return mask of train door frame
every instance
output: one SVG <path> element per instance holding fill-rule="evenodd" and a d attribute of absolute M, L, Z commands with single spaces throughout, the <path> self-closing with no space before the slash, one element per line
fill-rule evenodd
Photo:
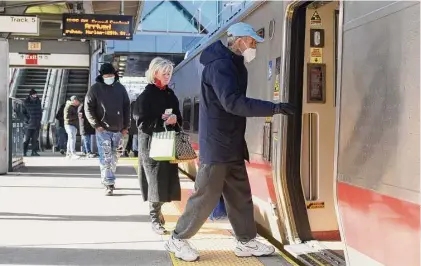
<path fill-rule="evenodd" d="M 302 89 L 294 91 L 289 88 L 302 88 L 304 64 L 305 13 L 307 6 L 316 1 L 308 1 L 306 2 L 293 2 L 288 6 L 285 18 L 283 48 L 282 54 L 283 62 L 281 86 L 281 100 L 296 104 L 297 108 L 297 112 L 293 119 L 287 119 L 281 118 L 281 136 L 283 136 L 283 141 L 286 145 L 280 145 L 282 162 L 287 166 L 283 168 L 285 172 L 281 174 L 281 181 L 285 182 L 285 189 L 290 203 L 287 212 L 294 216 L 289 220 L 290 224 L 290 231 L 286 234 L 296 236 L 295 243 L 313 239 L 309 222 L 302 189 L 301 178 L 295 178 L 299 172 L 299 167 L 300 151 L 299 147 L 293 150 L 294 145 L 294 141 L 300 143 L 301 134 L 294 134 L 297 130 L 301 133 L 302 100 Z M 336 15 L 336 38 L 335 49 L 337 59 L 335 63 L 335 105 L 336 110 L 334 156 L 334 171 L 333 175 L 334 181 L 336 184 L 337 176 L 338 139 L 340 127 L 339 115 L 340 109 L 340 95 L 342 60 L 343 13 L 343 1 L 338 1 L 339 3 Z M 334 201 L 339 230 L 343 242 L 345 242 L 341 218 L 338 207 L 336 186 L 333 186 Z M 296 42 L 300 34 L 302 39 L 299 47 Z M 345 244 L 345 259 L 348 264 L 348 258 Z M 298 30 L 292 30 L 301 25 L 302 28 Z M 304 24 L 300 19 L 300 12 L 302 17 Z M 293 141 L 289 142 L 288 142 L 292 137 Z M 292 153 L 292 156 L 286 156 Z M 298 165 L 296 161 L 298 158 Z"/>
<path fill-rule="evenodd" d="M 296 233 L 301 241 L 308 241 L 313 239 L 306 206 L 305 199 L 302 188 L 301 175 L 301 147 L 302 115 L 302 107 L 304 75 L 304 69 L 306 25 L 306 17 L 307 7 L 314 1 L 308 1 L 296 7 L 293 12 L 291 19 L 290 52 L 289 63 L 290 67 L 288 83 L 288 101 L 296 106 L 298 111 L 295 116 L 287 121 L 286 142 L 286 166 L 285 170 L 291 193 L 291 203 L 295 219 Z"/>
<path fill-rule="evenodd" d="M 340 118 L 341 106 L 341 95 L 342 73 L 342 64 L 343 42 L 343 32 L 344 10 L 344 4 L 342 0 L 338 2 L 339 4 L 337 12 L 335 15 L 337 20 L 335 24 L 336 30 L 336 39 L 337 43 L 335 43 L 336 53 L 336 57 L 337 59 L 335 63 L 336 72 L 335 81 L 335 107 L 336 111 L 335 126 L 335 138 L 334 151 L 333 176 L 335 184 L 337 184 L 339 149 Z M 337 185 L 335 185 L 333 189 L 334 198 L 334 202 L 336 213 L 339 231 L 340 232 L 341 240 L 344 244 L 344 258 L 346 262 L 346 265 L 350 265 L 346 243 L 347 243 L 345 235 L 339 207 L 337 192 Z"/>
<path fill-rule="evenodd" d="M 302 92 L 304 61 L 305 29 L 306 21 L 306 7 L 314 1 L 299 2 L 295 1 L 288 5 L 286 9 L 284 23 L 284 31 L 282 52 L 281 87 L 280 100 L 292 103 L 297 106 L 297 113 L 292 117 L 288 117 L 280 116 L 279 131 L 280 141 L 274 142 L 273 155 L 275 183 L 275 188 L 277 191 L 279 208 L 282 214 L 286 237 L 289 244 L 295 244 L 312 239 L 311 230 L 303 193 L 300 175 L 301 128 L 302 98 Z M 301 88 L 298 90 L 292 90 L 289 88 Z"/>

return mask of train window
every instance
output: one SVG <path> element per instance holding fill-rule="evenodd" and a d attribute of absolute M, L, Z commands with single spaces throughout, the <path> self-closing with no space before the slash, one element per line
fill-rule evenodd
<path fill-rule="evenodd" d="M 194 111 L 193 120 L 193 132 L 198 132 L 199 130 L 199 99 L 196 97 L 194 100 L 194 104 L 193 113 Z"/>
<path fill-rule="evenodd" d="M 190 131 L 191 127 L 191 112 L 192 106 L 191 99 L 187 98 L 183 101 L 183 123 L 182 128 L 183 126 L 183 130 Z"/>

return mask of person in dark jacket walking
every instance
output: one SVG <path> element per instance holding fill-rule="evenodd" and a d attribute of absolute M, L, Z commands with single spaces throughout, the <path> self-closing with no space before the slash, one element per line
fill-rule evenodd
<path fill-rule="evenodd" d="M 38 96 L 36 90 L 32 89 L 29 94 L 29 96 L 25 99 L 24 104 L 23 113 L 25 118 L 26 130 L 24 145 L 24 156 L 28 155 L 27 154 L 29 143 L 31 140 L 31 147 L 32 151 L 31 156 L 40 156 L 37 152 L 38 147 L 38 142 L 39 132 L 41 125 L 42 113 L 41 102 Z"/>
<path fill-rule="evenodd" d="M 84 109 L 84 103 L 80 104 L 78 108 L 79 124 L 80 135 L 82 136 L 82 145 L 84 154 L 89 158 L 94 158 L 96 155 L 91 151 L 93 150 L 92 145 L 92 138 L 93 138 L 95 134 L 95 130 L 90 124 L 86 117 Z"/>
<path fill-rule="evenodd" d="M 131 123 L 129 133 L 131 137 L 131 150 L 133 153 L 134 157 L 138 157 L 138 129 L 136 124 L 136 120 L 133 115 L 133 111 L 135 107 L 136 101 L 133 101 L 131 104 Z"/>
<path fill-rule="evenodd" d="M 75 149 L 76 143 L 76 139 L 78 124 L 78 114 L 77 109 L 80 103 L 77 97 L 75 96 L 71 96 L 70 100 L 66 102 L 66 105 L 64 109 L 64 123 L 65 129 L 68 135 L 67 148 L 67 157 L 73 159 L 78 159 L 79 157 L 76 153 Z"/>
<path fill-rule="evenodd" d="M 100 74 L 96 79 L 96 83 L 89 90 L 85 98 L 84 111 L 89 122 L 96 131 L 96 136 L 100 162 L 101 180 L 106 189 L 106 195 L 111 196 L 115 187 L 115 173 L 118 159 L 117 150 L 122 148 L 122 137 L 127 134 L 130 122 L 130 101 L 125 87 L 119 82 L 119 78 L 112 64 L 108 63 L 104 63 L 101 67 Z"/>
<path fill-rule="evenodd" d="M 63 156 L 65 154 L 66 148 L 67 139 L 67 135 L 66 131 L 64 127 L 64 110 L 66 103 L 63 103 L 60 107 L 57 113 L 55 118 L 58 120 L 57 135 L 56 133 L 57 143 L 57 148 Z"/>
<path fill-rule="evenodd" d="M 198 259 L 199 255 L 197 251 L 191 247 L 187 240 L 196 234 L 217 204 L 222 194 L 227 205 L 228 217 L 235 233 L 237 241 L 234 253 L 240 257 L 269 255 L 274 253 L 275 249 L 256 240 L 256 228 L 254 219 L 252 195 L 245 164 L 249 159 L 245 138 L 246 117 L 266 117 L 281 113 L 286 115 L 293 114 L 293 107 L 288 104 L 280 103 L 276 104 L 268 101 L 253 99 L 246 97 L 248 74 L 244 62 L 249 62 L 254 59 L 256 52 L 256 42 L 263 42 L 262 38 L 257 35 L 251 26 L 245 23 L 238 23 L 228 27 L 228 47 L 224 46 L 221 41 L 216 41 L 203 51 L 200 58 L 200 63 L 204 65 L 202 76 L 199 115 L 199 128 L 200 168 L 195 181 L 195 191 L 189 200 L 184 212 L 179 219 L 172 235 L 165 245 L 166 249 L 182 260 L 191 261 Z"/>
<path fill-rule="evenodd" d="M 153 132 L 160 132 L 166 130 L 179 130 L 182 123 L 182 119 L 179 107 L 179 102 L 174 92 L 167 86 L 170 80 L 173 69 L 173 63 L 168 60 L 159 57 L 152 60 L 146 75 L 148 84 L 143 92 L 137 99 L 133 111 L 133 116 L 137 120 L 139 148 L 139 164 L 138 171 L 143 200 L 149 201 L 150 209 L 150 216 L 152 224 L 152 229 L 158 234 L 164 234 L 166 231 L 163 226 L 165 223 L 161 211 L 162 203 L 181 200 L 181 191 L 177 164 L 172 164 L 167 161 L 155 161 L 149 157 L 150 143 Z"/>

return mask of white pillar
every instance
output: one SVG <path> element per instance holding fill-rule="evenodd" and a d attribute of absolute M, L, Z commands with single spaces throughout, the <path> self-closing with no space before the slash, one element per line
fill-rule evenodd
<path fill-rule="evenodd" d="M 8 170 L 8 162 L 9 158 L 8 149 L 8 111 L 8 94 L 9 90 L 8 86 L 9 78 L 9 48 L 7 39 L 0 38 L 0 174 L 6 174 Z"/>

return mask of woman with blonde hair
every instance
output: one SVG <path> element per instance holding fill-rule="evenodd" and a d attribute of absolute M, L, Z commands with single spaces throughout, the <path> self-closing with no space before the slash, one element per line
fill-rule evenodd
<path fill-rule="evenodd" d="M 138 159 L 139 165 L 138 172 L 143 199 L 145 201 L 149 201 L 150 207 L 150 214 L 153 230 L 158 234 L 165 234 L 166 231 L 164 227 L 165 221 L 161 212 L 162 205 L 166 202 L 177 201 L 181 200 L 181 191 L 177 164 L 172 164 L 166 161 L 155 161 L 149 157 L 150 143 L 153 132 L 161 132 L 166 130 L 173 130 L 177 131 L 181 130 L 182 119 L 179 107 L 179 102 L 173 90 L 167 86 L 171 78 L 174 66 L 172 62 L 163 58 L 157 57 L 152 60 L 146 73 L 148 84 L 144 90 L 137 99 L 133 109 L 133 117 L 137 120 L 136 124 L 138 128 Z"/>

